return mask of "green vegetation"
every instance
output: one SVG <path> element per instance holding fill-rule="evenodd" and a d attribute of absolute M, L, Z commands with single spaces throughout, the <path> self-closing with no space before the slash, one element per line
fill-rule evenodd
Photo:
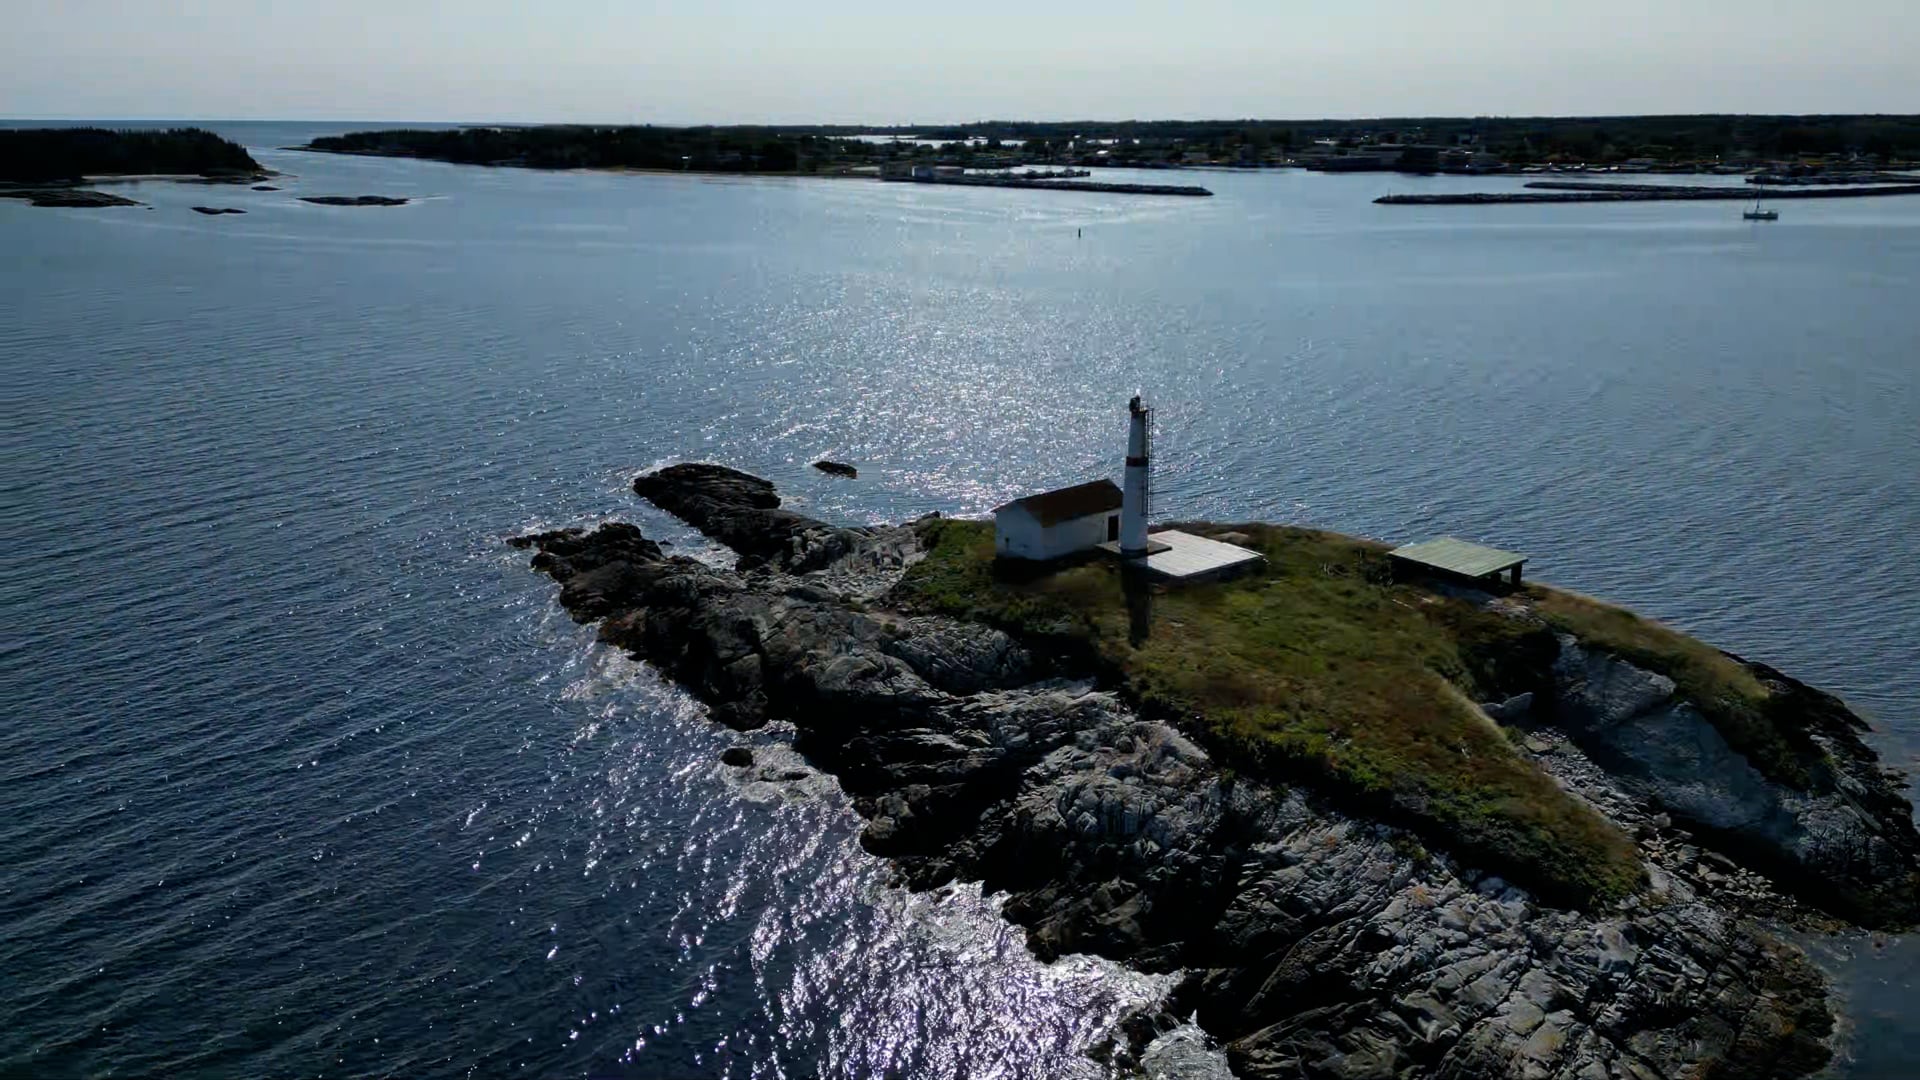
<path fill-rule="evenodd" d="M 203 129 L 128 130 L 79 127 L 63 128 L 0 130 L 0 181 L 19 183 L 75 182 L 88 175 L 195 174 L 206 176 L 252 176 L 265 171 L 242 147 Z"/>
<path fill-rule="evenodd" d="M 691 127 L 561 125 L 365 131 L 314 139 L 312 150 L 424 158 L 458 163 L 546 168 L 633 168 L 719 172 L 788 173 L 845 172 L 888 164 L 935 163 L 987 169 L 1056 165 L 1168 167 L 1195 164 L 1257 166 L 1309 160 L 1385 144 L 1418 146 L 1401 154 L 1411 168 L 1441 169 L 1441 148 L 1483 153 L 1510 164 L 1549 163 L 1603 165 L 1632 161 L 1663 163 L 1676 169 L 1723 165 L 1801 170 L 1800 159 L 1838 156 L 1816 167 L 1855 169 L 1920 158 L 1920 116 L 1700 116 L 1575 118 L 1397 118 L 1366 120 L 1071 121 L 1067 122 L 993 121 L 928 129 L 818 125 Z M 905 141 L 860 139 L 860 135 L 897 137 Z"/>
<path fill-rule="evenodd" d="M 1803 789 L 1809 781 L 1804 762 L 1818 753 L 1796 725 L 1785 723 L 1775 713 L 1775 698 L 1746 667 L 1706 644 L 1636 614 L 1575 593 L 1530 584 L 1525 591 L 1534 609 L 1553 627 L 1575 635 L 1587 643 L 1673 679 L 1681 695 L 1694 703 L 1729 743 L 1771 779 Z"/>
<path fill-rule="evenodd" d="M 991 139 L 1026 152 L 1035 161 L 1079 161 L 1082 149 L 1108 149 L 1111 163 L 1155 163 L 1172 160 L 1261 163 L 1325 140 L 1345 149 L 1371 142 L 1476 146 L 1514 164 L 1557 162 L 1608 164 L 1638 159 L 1666 162 L 1701 162 L 1725 159 L 1778 160 L 1805 156 L 1856 154 L 1881 161 L 1920 159 L 1920 115 L 1815 115 L 1811 116 L 1703 114 L 1668 116 L 1560 117 L 1410 117 L 1377 119 L 1027 122 L 993 121 L 934 129 L 883 129 L 876 134 L 912 134 L 936 140 Z M 828 134 L 855 129 L 814 128 L 805 130 Z M 1092 146 L 1093 140 L 1112 141 L 1111 146 Z"/>
<path fill-rule="evenodd" d="M 1554 647 L 1543 626 L 1488 613 L 1424 589 L 1388 583 L 1383 547 L 1331 534 L 1258 525 L 1237 526 L 1270 560 L 1265 568 L 1229 582 L 1152 592 L 1150 635 L 1137 643 L 1130 637 L 1129 605 L 1116 567 L 1094 561 L 1020 581 L 995 568 L 990 523 L 939 519 L 923 526 L 929 556 L 909 570 L 894 595 L 904 605 L 987 622 L 1083 654 L 1103 666 L 1147 711 L 1172 718 L 1209 744 L 1239 773 L 1305 780 L 1362 808 L 1408 823 L 1436 843 L 1554 897 L 1574 902 L 1604 902 L 1635 889 L 1643 874 L 1633 842 L 1518 754 L 1505 734 L 1471 703 L 1542 684 Z"/>
<path fill-rule="evenodd" d="M 757 127 L 718 127 L 678 128 L 647 126 L 612 127 L 551 125 L 527 127 L 494 127 L 441 130 L 406 129 L 359 132 L 314 139 L 309 148 L 328 152 L 415 157 L 465 164 L 512 165 L 535 168 L 624 168 L 740 172 L 793 172 L 822 163 L 841 147 L 839 140 Z"/>

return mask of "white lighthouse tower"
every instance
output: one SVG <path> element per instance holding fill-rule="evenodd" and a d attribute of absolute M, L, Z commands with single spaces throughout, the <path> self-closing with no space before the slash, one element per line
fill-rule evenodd
<path fill-rule="evenodd" d="M 1150 509 L 1150 448 L 1149 427 L 1151 410 L 1145 405 L 1141 396 L 1136 394 L 1129 402 L 1130 423 L 1124 476 L 1122 509 L 1119 533 L 1119 555 L 1126 559 L 1144 558 L 1150 554 L 1147 528 Z"/>

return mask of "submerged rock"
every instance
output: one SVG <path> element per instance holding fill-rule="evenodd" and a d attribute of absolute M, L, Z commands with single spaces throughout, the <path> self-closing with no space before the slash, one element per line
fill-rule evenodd
<path fill-rule="evenodd" d="M 866 821 L 862 844 L 896 863 L 914 888 L 966 878 L 1007 896 L 1004 908 L 1042 958 L 1083 951 L 1185 976 L 1159 1013 L 1128 1021 L 1114 1057 L 1217 1075 L 1203 1040 L 1162 1038 L 1194 1015 L 1241 1077 L 1536 1078 L 1714 1076 L 1801 1078 L 1826 1063 L 1833 1020 L 1823 979 L 1799 951 L 1775 938 L 1726 893 L 1735 877 L 1703 863 L 1704 852 L 1669 837 L 1672 822 L 1699 819 L 1814 871 L 1901 896 L 1915 865 L 1910 811 L 1880 788 L 1856 792 L 1870 752 L 1830 731 L 1840 713 L 1816 723 L 1841 765 L 1829 788 L 1792 795 L 1752 780 L 1686 714 L 1670 681 L 1563 641 L 1554 669 L 1555 702 L 1510 697 L 1493 707 L 1516 720 L 1556 707 L 1566 733 L 1533 738 L 1544 768 L 1646 845 L 1650 881 L 1643 892 L 1603 911 L 1564 910 L 1422 846 L 1408 833 L 1340 811 L 1312 790 L 1236 778 L 1171 723 L 1139 714 L 1125 697 L 996 629 L 952 619 L 892 611 L 874 601 L 917 554 L 910 530 L 837 528 L 784 509 L 767 481 L 715 465 L 678 465 L 636 478 L 634 490 L 742 555 L 731 570 L 668 554 L 631 524 L 551 532 L 512 540 L 561 585 L 561 603 L 610 643 L 658 666 L 734 727 L 790 720 L 798 749 L 839 780 Z M 1731 843 L 1721 848 L 1736 863 L 1749 852 Z"/>

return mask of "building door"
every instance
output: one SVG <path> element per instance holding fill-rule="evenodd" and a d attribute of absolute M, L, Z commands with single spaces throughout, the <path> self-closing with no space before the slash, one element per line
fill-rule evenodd
<path fill-rule="evenodd" d="M 1117 541 L 1119 537 L 1119 517 L 1116 515 L 1110 515 L 1108 519 L 1107 538 L 1109 542 Z"/>

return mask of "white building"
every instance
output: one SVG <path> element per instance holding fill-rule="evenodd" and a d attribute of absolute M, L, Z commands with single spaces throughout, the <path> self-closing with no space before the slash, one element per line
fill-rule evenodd
<path fill-rule="evenodd" d="M 1197 582 L 1230 576 L 1266 561 L 1260 552 L 1220 540 L 1169 529 L 1148 533 L 1151 510 L 1151 410 L 1138 394 L 1128 403 L 1129 427 L 1123 491 L 1110 480 L 1099 480 L 1016 500 L 995 509 L 996 556 L 1032 560 L 1049 560 L 1096 548 L 1117 557 L 1128 571 L 1168 581 Z"/>
<path fill-rule="evenodd" d="M 995 547 L 997 556 L 1037 560 L 1054 559 L 1119 539 L 1123 497 L 1120 488 L 1110 480 L 1104 479 L 1017 499 L 995 509 Z"/>

